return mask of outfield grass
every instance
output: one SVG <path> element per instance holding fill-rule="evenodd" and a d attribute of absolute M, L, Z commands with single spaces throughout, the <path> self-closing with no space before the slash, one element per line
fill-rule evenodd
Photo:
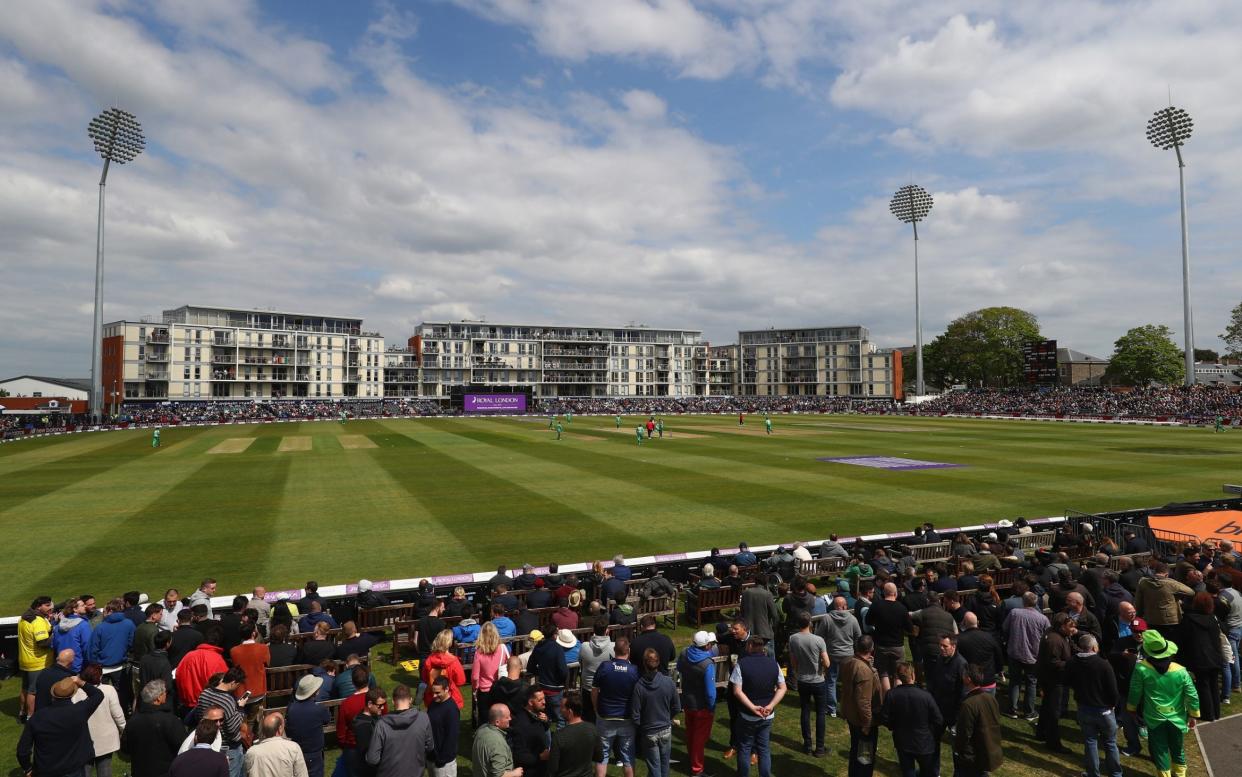
<path fill-rule="evenodd" d="M 0 528 L 21 550 L 6 557 L 0 613 L 16 614 L 38 593 L 59 597 L 89 591 L 102 598 L 137 587 L 156 596 L 171 584 L 189 592 L 203 575 L 219 578 L 221 594 L 248 590 L 253 584 L 295 588 L 311 577 L 328 584 L 367 578 L 401 578 L 487 569 L 499 562 L 585 561 L 622 552 L 632 555 L 698 549 L 745 539 L 753 544 L 907 529 L 925 518 L 947 527 L 1007 517 L 1121 509 L 1212 497 L 1237 475 L 1242 436 L 1194 429 L 937 419 L 776 416 L 774 436 L 763 435 L 757 418 L 740 431 L 734 418 L 667 418 L 666 438 L 636 446 L 631 416 L 618 434 L 612 418 L 577 417 L 558 443 L 540 419 L 439 419 L 255 425 L 164 430 L 162 449 L 152 450 L 149 430 L 79 435 L 0 446 Z M 774 771 L 779 777 L 844 773 L 848 736 L 842 721 L 830 721 L 830 757 L 817 761 L 799 753 L 796 694 L 789 694 L 776 720 Z M 1005 720 L 1006 764 L 998 775 L 1078 774 L 1082 760 L 1047 754 L 1032 740 L 1028 724 Z M 817 457 L 900 456 L 963 465 L 955 469 L 889 471 L 816 461 Z M 10 680 L 0 691 L 0 763 L 13 764 L 17 684 Z M 721 757 L 727 735 L 721 708 L 709 753 L 709 774 L 732 773 Z M 882 733 L 878 775 L 896 775 L 890 734 Z M 383 684 L 413 681 L 382 659 L 374 665 Z M 1126 761 L 1127 774 L 1155 774 L 1149 761 Z M 1204 771 L 1192 738 L 1188 740 L 1193 774 Z M 1081 752 L 1076 726 L 1065 720 L 1066 740 Z M 684 646 L 691 631 L 683 624 L 675 637 Z M 673 756 L 685 760 L 680 737 Z"/>
<path fill-rule="evenodd" d="M 502 562 L 588 561 L 621 552 L 632 556 L 731 545 L 744 538 L 753 544 L 899 530 L 926 519 L 949 527 L 1007 517 L 1121 509 L 1212 497 L 1237 474 L 1242 436 L 1198 429 L 850 416 L 779 416 L 769 438 L 755 417 L 741 431 L 730 417 L 667 418 L 665 438 L 635 445 L 633 416 L 617 432 L 613 419 L 578 416 L 558 442 L 540 419 L 437 419 L 299 423 L 165 429 L 162 449 L 151 449 L 149 430 L 59 437 L 0 446 L 0 527 L 6 537 L 39 550 L 10 554 L 0 592 L 0 614 L 18 614 L 34 595 L 91 592 L 102 598 L 137 587 L 156 597 L 170 584 L 188 593 L 204 575 L 218 578 L 221 593 L 299 586 L 312 577 L 325 584 L 483 570 Z M 896 456 L 964 465 L 955 469 L 888 471 L 815 460 L 856 455 Z"/>

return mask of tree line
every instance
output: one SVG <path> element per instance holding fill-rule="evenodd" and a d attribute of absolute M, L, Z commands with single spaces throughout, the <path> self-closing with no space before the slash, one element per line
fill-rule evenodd
<path fill-rule="evenodd" d="M 924 373 L 926 385 L 943 389 L 957 385 L 999 388 L 1018 386 L 1024 383 L 1022 346 L 1027 343 L 1046 339 L 1034 314 L 1014 307 L 996 306 L 970 312 L 950 322 L 945 331 L 923 347 Z M 1175 385 L 1183 382 L 1185 371 L 1182 348 L 1173 340 L 1172 331 L 1165 325 L 1146 324 L 1129 329 L 1116 341 L 1102 382 L 1114 385 L 1144 386 L 1154 384 Z M 1242 302 L 1231 311 L 1225 331 L 1220 336 L 1227 346 L 1226 357 L 1242 359 Z M 903 367 L 907 382 L 915 373 L 915 353 L 911 350 L 904 354 Z M 1221 355 L 1211 349 L 1195 349 L 1195 361 L 1218 361 Z"/>

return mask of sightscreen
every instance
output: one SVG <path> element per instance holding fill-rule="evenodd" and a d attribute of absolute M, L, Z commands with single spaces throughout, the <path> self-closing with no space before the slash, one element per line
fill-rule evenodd
<path fill-rule="evenodd" d="M 512 413 L 526 413 L 526 396 L 522 394 L 464 394 L 463 410 L 467 414 Z"/>

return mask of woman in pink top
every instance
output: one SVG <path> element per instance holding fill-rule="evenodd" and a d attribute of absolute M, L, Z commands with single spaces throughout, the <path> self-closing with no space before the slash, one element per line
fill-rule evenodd
<path fill-rule="evenodd" d="M 471 673 L 471 683 L 474 694 L 473 710 L 489 710 L 491 706 L 491 695 L 493 685 L 504 673 L 510 650 L 503 644 L 496 628 L 491 622 L 483 623 L 476 645 L 475 655 Z M 478 720 L 476 713 L 476 725 Z"/>

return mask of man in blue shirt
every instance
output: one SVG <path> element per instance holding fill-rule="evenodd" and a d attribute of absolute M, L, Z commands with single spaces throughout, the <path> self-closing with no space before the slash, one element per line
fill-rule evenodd
<path fill-rule="evenodd" d="M 595 673 L 591 692 L 593 704 L 597 716 L 596 723 L 601 749 L 601 759 L 600 766 L 605 768 L 614 753 L 622 763 L 624 777 L 634 777 L 634 758 L 635 726 L 631 718 L 631 700 L 640 676 L 638 668 L 629 661 L 630 643 L 627 637 L 618 637 L 614 644 L 614 659 L 600 664 Z"/>
<path fill-rule="evenodd" d="M 500 637 L 503 638 L 516 636 L 517 631 L 515 623 L 505 614 L 505 610 L 503 606 L 499 604 L 493 604 L 491 607 L 491 622 L 495 627 Z"/>

